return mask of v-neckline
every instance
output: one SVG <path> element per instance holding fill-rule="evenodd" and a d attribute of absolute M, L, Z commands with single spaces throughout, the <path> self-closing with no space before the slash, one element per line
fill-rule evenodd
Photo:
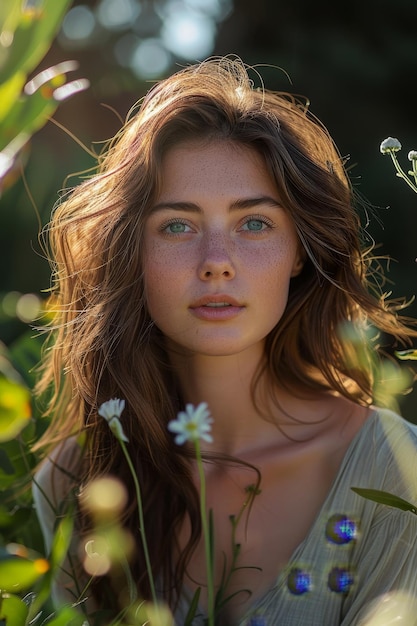
<path fill-rule="evenodd" d="M 373 409 L 364 422 L 355 434 L 347 448 L 331 486 L 309 530 L 304 538 L 294 550 L 286 565 L 279 573 L 275 580 L 275 583 L 271 585 L 264 591 L 257 598 L 239 619 L 236 626 L 244 626 L 253 614 L 258 611 L 269 595 L 272 591 L 280 589 L 284 584 L 286 580 L 286 575 L 292 563 L 297 562 L 301 554 L 310 540 L 318 531 L 318 527 L 322 521 L 323 514 L 329 507 L 329 503 L 333 497 L 336 488 L 347 468 L 352 454 L 358 443 L 366 434 L 368 430 L 374 422 L 379 416 L 379 410 Z M 203 620 L 208 618 L 206 612 L 199 604 L 195 615 L 201 615 Z M 194 593 L 185 585 L 182 586 L 186 596 L 193 597 Z"/>

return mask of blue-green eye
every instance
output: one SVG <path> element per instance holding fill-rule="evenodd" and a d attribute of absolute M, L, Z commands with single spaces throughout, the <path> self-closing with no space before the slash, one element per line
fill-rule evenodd
<path fill-rule="evenodd" d="M 252 218 L 243 224 L 242 229 L 245 230 L 253 232 L 259 232 L 263 230 L 268 227 L 268 224 L 263 220 L 259 218 Z"/>
<path fill-rule="evenodd" d="M 249 220 L 247 223 L 247 226 L 249 230 L 256 230 L 254 231 L 260 230 L 264 227 L 264 223 L 260 220 L 254 219 L 253 220 Z"/>
<path fill-rule="evenodd" d="M 179 222 L 175 221 L 177 222 L 172 222 L 168 224 L 163 228 L 164 232 L 166 232 L 169 234 L 181 234 L 187 232 L 188 232 L 189 226 L 183 222 Z"/>

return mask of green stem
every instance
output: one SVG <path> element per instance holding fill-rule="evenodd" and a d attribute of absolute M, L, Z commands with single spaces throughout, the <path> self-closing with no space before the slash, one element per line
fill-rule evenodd
<path fill-rule="evenodd" d="M 207 517 L 206 500 L 206 483 L 204 470 L 201 453 L 200 442 L 197 438 L 194 443 L 195 447 L 197 465 L 200 483 L 200 510 L 204 542 L 206 561 L 207 583 L 208 609 L 208 626 L 214 626 L 214 595 L 213 572 L 212 551 L 210 543 L 210 534 Z"/>
<path fill-rule="evenodd" d="M 119 441 L 128 464 L 134 483 L 136 494 L 139 518 L 139 530 L 141 535 L 147 571 L 151 590 L 152 599 L 156 608 L 158 605 L 158 601 L 156 593 L 152 569 L 144 525 L 144 519 L 142 499 L 140 485 L 137 477 L 136 472 L 127 449 L 123 440 L 120 439 Z"/>
<path fill-rule="evenodd" d="M 390 154 L 391 157 L 398 175 L 400 177 L 404 179 L 406 183 L 410 186 L 413 191 L 417 193 L 417 186 L 410 179 L 405 173 L 399 164 L 396 156 L 395 152 L 391 151 Z"/>
<path fill-rule="evenodd" d="M 416 186 L 417 184 L 417 159 L 413 159 L 412 162 L 412 168 L 413 172 L 412 172 L 415 182 Z"/>
<path fill-rule="evenodd" d="M 232 551 L 232 561 L 228 573 L 222 583 L 222 587 L 218 594 L 218 603 L 216 606 L 221 606 L 223 602 L 222 597 L 227 590 L 231 580 L 232 576 L 235 571 L 238 557 L 240 552 L 240 547 L 236 541 L 236 532 L 244 512 L 250 507 L 255 496 L 258 495 L 259 491 L 254 485 L 250 485 L 247 489 L 248 496 L 243 503 L 237 516 L 232 515 L 229 517 L 232 527 L 232 535 L 231 539 Z"/>

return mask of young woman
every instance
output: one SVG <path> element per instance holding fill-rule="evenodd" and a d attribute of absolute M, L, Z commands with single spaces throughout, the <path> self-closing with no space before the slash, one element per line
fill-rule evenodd
<path fill-rule="evenodd" d="M 153 87 L 100 160 L 98 172 L 69 193 L 56 208 L 49 229 L 54 271 L 54 299 L 57 303 L 51 345 L 45 356 L 41 391 L 52 383 L 51 424 L 40 444 L 49 452 L 35 479 L 35 502 L 49 548 L 56 519 L 73 499 L 76 503 L 76 530 L 71 552 L 56 585 L 57 599 L 73 602 L 85 599 L 92 624 L 105 607 L 114 616 L 122 606 L 126 578 L 118 572 L 95 577 L 92 586 L 82 594 L 82 562 L 92 522 L 79 500 L 91 480 L 108 475 L 119 478 L 129 495 L 121 520 L 135 542 L 129 564 L 140 599 L 151 597 L 134 483 L 120 444 L 99 412 L 100 405 L 114 397 L 125 401 L 121 422 L 142 495 L 147 545 L 159 596 L 171 607 L 177 626 L 183 626 L 194 591 L 201 590 L 193 625 L 205 623 L 209 600 L 199 502 L 200 485 L 193 445 L 177 445 L 168 425 L 187 404 L 207 403 L 212 417 L 212 442 L 202 441 L 206 486 L 206 508 L 212 511 L 214 534 L 214 588 L 218 592 L 224 571 L 232 574 L 222 598 L 229 598 L 216 612 L 215 625 L 322 626 L 365 624 L 375 604 L 385 608 L 388 594 L 401 591 L 410 597 L 417 592 L 417 516 L 359 497 L 351 487 L 380 489 L 417 503 L 417 429 L 389 410 L 373 407 L 373 356 L 364 360 L 366 328 L 372 326 L 394 342 L 406 345 L 417 333 L 405 326 L 368 279 L 372 272 L 369 251 L 362 250 L 360 225 L 343 161 L 324 127 L 294 97 L 254 88 L 241 61 L 221 58 L 185 68 Z M 235 563 L 232 551 L 240 545 Z M 239 524 L 232 524 L 246 508 Z"/>

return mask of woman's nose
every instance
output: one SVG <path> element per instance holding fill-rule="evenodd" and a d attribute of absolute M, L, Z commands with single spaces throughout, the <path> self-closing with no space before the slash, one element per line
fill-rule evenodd
<path fill-rule="evenodd" d="M 218 278 L 223 278 L 229 280 L 235 276 L 235 268 L 231 253 L 232 243 L 227 241 L 225 236 L 217 234 L 210 234 L 202 244 L 201 253 L 201 259 L 198 271 L 200 279 L 207 280 Z"/>

